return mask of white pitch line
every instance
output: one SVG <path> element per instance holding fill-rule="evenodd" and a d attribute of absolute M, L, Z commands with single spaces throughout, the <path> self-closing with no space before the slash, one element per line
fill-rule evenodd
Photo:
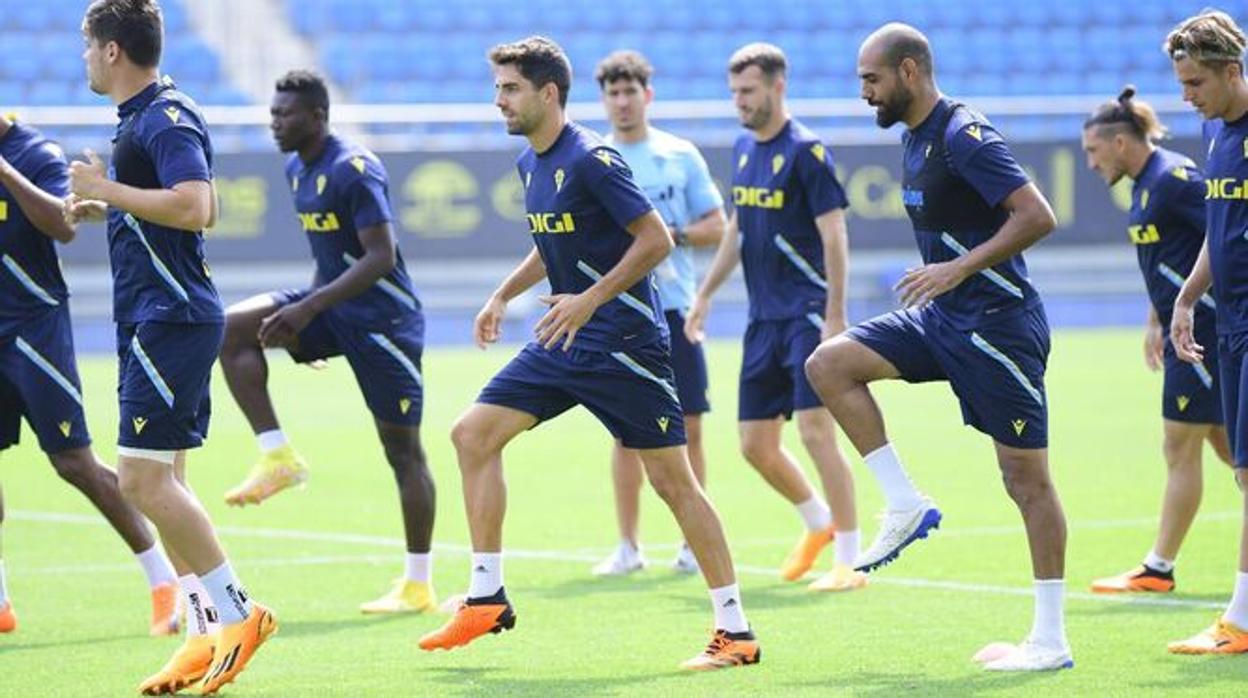
<path fill-rule="evenodd" d="M 271 539 L 275 538 L 402 548 L 403 540 L 379 536 L 285 529 L 220 526 L 218 532 L 236 536 Z M 1032 597 L 1034 592 L 1030 587 L 1013 587 L 946 580 L 903 578 L 873 575 L 871 579 L 872 584 L 972 593 Z M 1103 595 L 1067 591 L 1067 599 L 1140 606 L 1224 609 L 1224 603 L 1178 598 L 1123 595 Z M 273 566 L 307 564 L 346 564 L 358 562 L 389 561 L 389 556 L 368 555 L 364 556 L 310 556 L 281 559 L 238 561 L 239 567 L 262 565 Z M 98 516 L 50 512 L 15 511 L 5 514 L 10 519 L 47 523 L 90 525 L 106 525 L 105 520 Z M 507 549 L 504 555 L 510 559 L 527 559 L 585 563 L 598 561 L 599 555 L 558 551 Z M 736 568 L 739 573 L 776 579 L 779 575 L 779 569 L 739 564 Z M 132 563 L 128 565 L 95 565 L 36 568 L 30 572 L 40 573 L 44 570 L 83 571 L 83 567 L 106 569 L 134 569 Z M 466 555 L 472 552 L 467 545 L 436 543 L 433 549 L 447 554 Z M 1222 518 L 1228 512 L 1214 512 L 1203 518 Z M 1110 522 L 1090 522 L 1107 528 Z"/>

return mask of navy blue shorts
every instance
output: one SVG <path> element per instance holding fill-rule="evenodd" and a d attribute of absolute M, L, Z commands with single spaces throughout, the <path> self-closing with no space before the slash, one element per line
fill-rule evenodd
<path fill-rule="evenodd" d="M 1196 342 L 1206 348 L 1206 356 L 1202 364 L 1190 364 L 1178 358 L 1168 336 L 1165 340 L 1163 356 L 1163 399 L 1162 414 L 1165 419 L 1179 422 L 1197 424 L 1223 424 L 1216 328 L 1211 323 L 1203 323 L 1195 338 Z"/>
<path fill-rule="evenodd" d="M 685 415 L 699 415 L 710 411 L 708 392 L 708 373 L 704 350 L 701 344 L 690 343 L 684 333 L 684 318 L 678 311 L 669 310 L 665 313 L 670 332 L 671 353 L 670 358 L 678 396 Z"/>
<path fill-rule="evenodd" d="M 739 421 L 772 419 L 779 416 L 790 417 L 793 411 L 821 407 L 822 403 L 807 379 L 804 368 L 806 360 L 820 344 L 823 319 L 817 315 L 779 320 L 751 320 L 744 335 L 742 365 L 739 382 Z"/>
<path fill-rule="evenodd" d="M 19 443 L 22 416 L 26 418 L 44 452 L 51 454 L 88 446 L 91 442 L 84 415 L 81 385 L 77 371 L 68 306 L 62 304 L 36 317 L 0 324 L 0 451 Z"/>
<path fill-rule="evenodd" d="M 959 399 L 964 422 L 1010 448 L 1047 448 L 1047 399 L 1045 394 L 1044 377 L 1050 346 L 1049 329 L 1043 307 L 1039 305 L 1025 312 L 985 323 L 973 330 L 959 330 L 951 327 L 930 304 L 922 309 L 899 310 L 875 318 L 848 330 L 848 336 L 871 349 L 891 363 L 906 382 L 948 381 Z"/>
<path fill-rule="evenodd" d="M 531 342 L 487 384 L 476 400 L 481 403 L 503 406 L 531 414 L 541 421 L 549 420 L 578 404 L 583 405 L 626 447 L 640 449 L 666 448 L 686 444 L 682 408 L 677 395 L 666 344 L 657 343 L 610 353 L 572 349 L 565 353 L 559 348 L 549 351 Z"/>
<path fill-rule="evenodd" d="M 420 424 L 423 410 L 423 377 L 421 373 L 424 333 L 423 317 L 417 313 L 401 324 L 381 330 L 368 329 L 349 323 L 331 310 L 318 314 L 298 336 L 298 345 L 290 351 L 292 358 L 301 363 L 345 355 L 371 413 L 378 420 L 385 423 L 412 426 Z M 271 297 L 280 305 L 296 302 L 308 295 L 308 290 L 289 290 L 272 293 Z"/>
<path fill-rule="evenodd" d="M 1230 335 L 1219 335 L 1217 346 L 1218 362 L 1220 371 L 1222 406 L 1235 468 L 1248 468 L 1248 332 Z"/>
<path fill-rule="evenodd" d="M 184 450 L 201 446 L 207 435 L 211 412 L 210 385 L 213 368 L 224 339 L 224 324 L 189 324 L 153 322 L 119 324 L 117 328 L 117 347 L 119 363 L 118 389 L 120 406 L 119 447 L 165 451 Z"/>

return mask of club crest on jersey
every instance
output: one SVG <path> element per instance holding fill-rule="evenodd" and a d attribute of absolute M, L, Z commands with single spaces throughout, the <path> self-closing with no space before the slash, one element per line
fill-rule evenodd
<path fill-rule="evenodd" d="M 324 174 L 319 174 L 316 180 L 316 187 L 317 195 L 320 196 L 324 191 L 326 187 L 327 183 L 327 176 Z"/>
<path fill-rule="evenodd" d="M 132 420 L 132 424 L 136 435 L 140 435 L 148 422 L 148 419 L 144 417 L 134 417 Z"/>
<path fill-rule="evenodd" d="M 566 177 L 564 170 L 562 168 L 558 168 L 554 173 L 553 179 L 557 192 L 561 191 L 563 185 Z"/>
<path fill-rule="evenodd" d="M 360 174 L 364 173 L 366 165 L 364 158 L 358 156 L 351 158 L 350 163 Z"/>
<path fill-rule="evenodd" d="M 977 141 L 982 141 L 982 134 L 980 126 L 977 124 L 972 124 L 966 127 L 965 132 Z"/>
<path fill-rule="evenodd" d="M 611 167 L 613 163 L 610 151 L 603 149 L 601 149 L 593 152 L 594 156 L 604 163 L 607 167 Z"/>
<path fill-rule="evenodd" d="M 811 146 L 811 151 L 818 162 L 823 162 L 825 158 L 826 150 L 825 146 L 821 143 L 816 143 Z"/>
<path fill-rule="evenodd" d="M 1179 395 L 1176 399 L 1178 409 L 1181 413 L 1185 411 L 1190 402 L 1190 397 L 1183 395 Z"/>
<path fill-rule="evenodd" d="M 1147 208 L 1150 196 L 1150 191 L 1146 189 L 1141 192 L 1140 198 L 1140 202 L 1139 204 L 1141 209 Z"/>
<path fill-rule="evenodd" d="M 68 421 L 61 421 L 58 425 L 59 429 L 65 438 L 69 438 L 72 427 L 71 423 Z"/>
<path fill-rule="evenodd" d="M 782 154 L 778 154 L 773 157 L 771 164 L 773 175 L 778 173 L 783 167 L 785 163 L 785 158 Z"/>
<path fill-rule="evenodd" d="M 1017 435 L 1021 436 L 1026 427 L 1027 423 L 1026 420 L 1020 419 L 1016 419 L 1012 421 L 1012 426 Z"/>
<path fill-rule="evenodd" d="M 748 154 L 742 153 L 738 159 L 737 168 L 739 171 L 743 169 L 748 162 Z"/>
<path fill-rule="evenodd" d="M 180 114 L 180 110 L 174 106 L 170 106 L 163 109 L 164 113 L 174 124 L 178 123 L 179 118 Z"/>
<path fill-rule="evenodd" d="M 1248 137 L 1246 137 L 1243 142 L 1242 146 L 1243 148 L 1244 158 L 1248 160 Z"/>

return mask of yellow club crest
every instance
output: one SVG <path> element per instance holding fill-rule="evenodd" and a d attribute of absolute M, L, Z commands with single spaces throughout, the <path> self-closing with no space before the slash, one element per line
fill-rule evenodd
<path fill-rule="evenodd" d="M 1012 421 L 1012 425 L 1017 435 L 1021 436 L 1026 427 L 1027 423 L 1026 420 L 1020 419 L 1016 419 Z"/>
<path fill-rule="evenodd" d="M 748 162 L 748 154 L 742 153 L 738 159 L 737 168 L 739 171 L 743 169 Z"/>
<path fill-rule="evenodd" d="M 364 158 L 358 156 L 351 158 L 350 163 L 360 174 L 364 173 L 366 164 Z"/>
<path fill-rule="evenodd" d="M 771 164 L 773 175 L 778 173 L 783 167 L 785 163 L 785 159 L 782 154 L 778 154 L 773 157 Z"/>
<path fill-rule="evenodd" d="M 553 177 L 557 192 L 561 191 L 566 176 L 564 171 L 562 168 L 558 168 L 554 173 L 554 177 Z"/>
<path fill-rule="evenodd" d="M 594 152 L 594 156 L 604 163 L 604 164 L 609 167 L 613 164 L 610 151 L 603 149 L 601 149 Z"/>
<path fill-rule="evenodd" d="M 966 133 L 978 141 L 982 141 L 982 135 L 980 126 L 977 124 L 972 124 L 965 128 Z"/>
<path fill-rule="evenodd" d="M 68 421 L 61 421 L 58 425 L 59 429 L 65 438 L 69 438 L 72 427 L 71 423 Z"/>
<path fill-rule="evenodd" d="M 170 119 L 172 123 L 178 123 L 180 115 L 180 110 L 175 106 L 169 106 L 163 109 L 165 115 Z"/>
<path fill-rule="evenodd" d="M 1190 402 L 1190 397 L 1183 395 L 1179 395 L 1176 400 L 1179 411 L 1183 413 Z"/>
<path fill-rule="evenodd" d="M 144 417 L 134 417 L 132 420 L 133 427 L 136 435 L 142 434 L 141 433 L 148 422 L 148 419 Z"/>
<path fill-rule="evenodd" d="M 319 174 L 316 180 L 316 190 L 318 196 L 322 194 L 327 184 L 327 176 L 324 174 Z"/>

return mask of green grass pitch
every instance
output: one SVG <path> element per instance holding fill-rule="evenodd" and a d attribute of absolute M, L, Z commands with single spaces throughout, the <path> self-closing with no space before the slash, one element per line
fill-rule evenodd
<path fill-rule="evenodd" d="M 221 494 L 243 476 L 255 455 L 254 440 L 219 379 L 209 444 L 189 457 L 190 480 L 220 529 L 226 548 L 252 595 L 276 609 L 281 631 L 226 694 L 239 696 L 512 694 L 701 695 L 795 694 L 889 696 L 908 690 L 927 695 L 1243 695 L 1248 658 L 1186 658 L 1166 655 L 1165 644 L 1209 625 L 1227 599 L 1235 570 L 1240 499 L 1229 472 L 1207 452 L 1205 502 L 1180 559 L 1178 594 L 1129 602 L 1086 595 L 1088 581 L 1136 565 L 1152 541 L 1162 488 L 1160 378 L 1143 368 L 1139 331 L 1058 332 L 1050 365 L 1052 468 L 1070 521 L 1068 627 L 1077 667 L 1059 674 L 1006 676 L 982 673 L 969 657 L 989 640 L 1020 640 L 1031 624 L 1030 571 L 1020 519 L 999 482 L 989 439 L 961 425 L 954 397 L 944 385 L 885 384 L 876 388 L 894 440 L 921 488 L 933 495 L 946 515 L 944 528 L 875 575 L 868 589 L 846 595 L 817 595 L 778 579 L 775 570 L 800 531 L 798 515 L 747 466 L 737 451 L 735 422 L 737 342 L 717 342 L 709 346 L 713 407 L 706 423 L 711 496 L 724 520 L 740 574 L 746 609 L 764 647 L 762 664 L 706 675 L 681 675 L 676 665 L 702 648 L 710 635 L 711 609 L 701 578 L 678 577 L 666 568 L 678 538 L 675 525 L 652 492 L 643 501 L 642 536 L 653 567 L 627 580 L 594 580 L 588 568 L 615 544 L 606 432 L 581 409 L 520 437 L 506 453 L 509 505 L 506 525 L 507 587 L 519 615 L 516 630 L 450 653 L 423 654 L 415 639 L 444 621 L 443 616 L 364 618 L 356 604 L 379 595 L 402 569 L 398 503 L 365 407 L 344 361 L 317 372 L 272 355 L 272 388 L 286 431 L 314 469 L 308 487 L 244 510 L 225 508 Z M 8 511 L 2 546 L 20 630 L 0 639 L 0 696 L 127 695 L 166 659 L 178 641 L 145 637 L 149 601 L 141 573 L 120 541 L 79 495 L 57 479 L 27 432 L 22 445 L 0 456 L 0 475 Z M 467 581 L 466 532 L 459 478 L 448 436 L 450 423 L 515 348 L 431 350 L 424 359 L 427 393 L 423 434 L 439 489 L 435 582 L 443 597 L 462 590 Z M 100 456 L 112 461 L 116 431 L 115 362 L 104 356 L 81 364 L 90 421 Z M 854 457 L 865 543 L 874 532 L 879 493 L 860 460 Z M 794 428 L 787 430 L 789 446 L 801 454 Z"/>

